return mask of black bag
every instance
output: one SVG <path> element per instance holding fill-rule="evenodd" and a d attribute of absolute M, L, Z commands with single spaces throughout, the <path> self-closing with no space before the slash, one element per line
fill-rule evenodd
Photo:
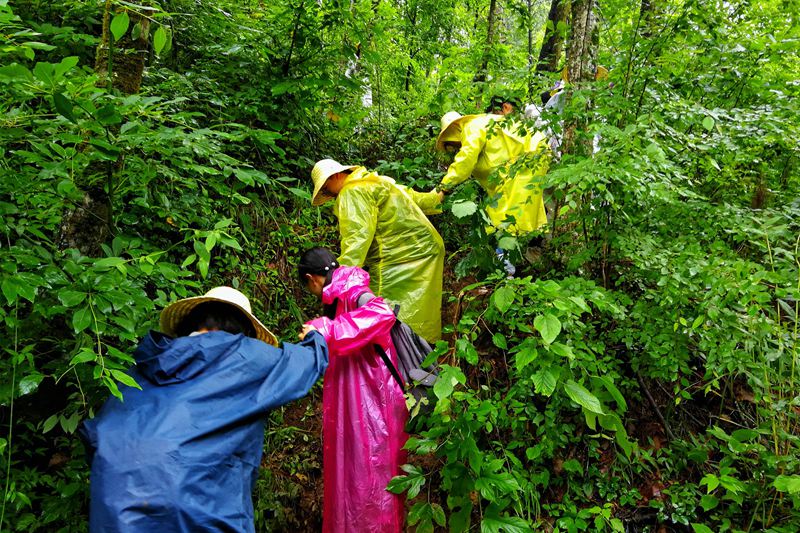
<path fill-rule="evenodd" d="M 434 386 L 438 378 L 438 370 L 435 364 L 423 368 L 422 363 L 433 350 L 429 343 L 423 338 L 414 332 L 410 326 L 396 318 L 395 322 L 391 329 L 390 333 L 397 355 L 398 369 L 391 361 L 382 347 L 376 344 L 374 347 L 403 391 L 412 393 L 418 403 L 422 397 L 427 397 L 427 389 Z M 372 293 L 364 292 L 357 299 L 357 306 L 360 307 L 375 297 Z M 399 311 L 399 306 L 395 306 L 394 311 L 396 317 Z"/>

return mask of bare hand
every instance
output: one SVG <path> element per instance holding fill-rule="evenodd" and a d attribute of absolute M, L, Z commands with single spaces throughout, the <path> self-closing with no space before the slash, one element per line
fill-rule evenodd
<path fill-rule="evenodd" d="M 442 203 L 444 199 L 444 191 L 439 190 L 438 193 L 439 202 Z"/>
<path fill-rule="evenodd" d="M 309 324 L 304 324 L 301 331 L 298 335 L 299 340 L 303 340 L 308 333 L 312 331 L 317 331 L 319 330 L 315 327 Z"/>

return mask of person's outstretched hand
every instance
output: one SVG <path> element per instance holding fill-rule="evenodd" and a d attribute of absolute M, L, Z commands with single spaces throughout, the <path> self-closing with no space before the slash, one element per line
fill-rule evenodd
<path fill-rule="evenodd" d="M 319 331 L 315 327 L 309 324 L 304 324 L 301 331 L 298 335 L 299 340 L 303 340 L 308 333 L 312 331 Z"/>

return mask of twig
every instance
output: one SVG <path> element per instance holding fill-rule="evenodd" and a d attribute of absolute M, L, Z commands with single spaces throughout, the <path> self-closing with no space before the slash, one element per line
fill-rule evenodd
<path fill-rule="evenodd" d="M 638 383 L 648 399 L 656 414 L 663 426 L 668 436 L 672 440 L 677 440 L 669 425 L 666 421 L 656 403 L 649 390 L 644 383 L 643 379 L 639 373 L 636 374 Z"/>

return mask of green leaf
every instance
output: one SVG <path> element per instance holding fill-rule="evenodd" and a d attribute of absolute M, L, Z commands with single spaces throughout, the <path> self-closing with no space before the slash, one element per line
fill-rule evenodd
<path fill-rule="evenodd" d="M 18 385 L 18 391 L 21 396 L 29 394 L 35 391 L 44 377 L 43 375 L 37 372 L 24 376 L 19 382 Z"/>
<path fill-rule="evenodd" d="M 52 45 L 40 42 L 34 41 L 27 42 L 21 43 L 21 46 L 29 47 L 29 48 L 47 51 L 54 50 L 56 47 Z"/>
<path fill-rule="evenodd" d="M 598 381 L 610 394 L 616 403 L 621 413 L 624 413 L 627 409 L 627 404 L 622 394 L 609 378 L 604 376 L 599 376 L 597 377 L 592 377 L 593 381 Z"/>
<path fill-rule="evenodd" d="M 708 131 L 710 131 L 713 129 L 715 122 L 713 118 L 708 116 L 703 119 L 702 124 L 704 128 Z"/>
<path fill-rule="evenodd" d="M 715 475 L 709 473 L 704 476 L 699 483 L 699 485 L 707 485 L 707 493 L 711 493 L 719 486 L 720 482 L 719 478 Z"/>
<path fill-rule="evenodd" d="M 163 26 L 164 25 L 159 25 L 157 29 L 155 30 L 153 38 L 153 44 L 154 52 L 158 55 L 160 54 L 167 42 L 167 34 Z"/>
<path fill-rule="evenodd" d="M 503 236 L 498 242 L 498 247 L 504 250 L 514 250 L 519 246 L 518 241 L 515 237 L 509 236 Z"/>
<path fill-rule="evenodd" d="M 403 465 L 402 469 L 410 475 L 404 476 L 397 476 L 391 479 L 387 486 L 387 490 L 393 493 L 398 494 L 408 491 L 407 495 L 409 499 L 418 495 L 425 482 L 425 478 L 422 472 L 411 465 Z"/>
<path fill-rule="evenodd" d="M 446 524 L 446 517 L 443 509 L 440 504 L 432 503 L 431 506 L 433 513 L 433 519 L 439 526 L 444 527 Z"/>
<path fill-rule="evenodd" d="M 546 314 L 537 316 L 534 321 L 534 326 L 540 333 L 543 339 L 547 344 L 551 344 L 558 336 L 562 328 L 560 320 L 550 313 L 544 313 Z"/>
<path fill-rule="evenodd" d="M 528 523 L 523 518 L 517 517 L 510 517 L 506 515 L 500 516 L 489 516 L 488 513 L 481 522 L 481 533 L 498 533 L 502 531 L 509 533 L 527 533 L 533 531 Z"/>
<path fill-rule="evenodd" d="M 97 356 L 93 350 L 89 348 L 82 348 L 72 359 L 69 364 L 73 366 L 75 365 L 97 360 Z"/>
<path fill-rule="evenodd" d="M 92 146 L 97 149 L 98 154 L 104 159 L 110 161 L 116 161 L 120 153 L 120 149 L 105 141 L 101 139 L 95 138 L 89 141 Z"/>
<path fill-rule="evenodd" d="M 76 119 L 73 112 L 73 105 L 71 101 L 61 93 L 53 93 L 53 99 L 54 105 L 57 111 L 63 116 L 72 122 L 77 123 Z"/>
<path fill-rule="evenodd" d="M 211 232 L 206 238 L 205 243 L 205 247 L 209 253 L 212 251 L 217 241 L 218 235 L 219 234 L 215 232 Z"/>
<path fill-rule="evenodd" d="M 53 86 L 54 82 L 54 68 L 52 64 L 43 62 L 38 62 L 34 67 L 33 73 L 35 77 L 44 83 L 49 86 Z"/>
<path fill-rule="evenodd" d="M 713 530 L 705 525 L 697 523 L 692 523 L 691 525 L 694 531 L 694 533 L 714 533 L 714 530 Z"/>
<path fill-rule="evenodd" d="M 198 262 L 198 270 L 201 275 L 204 279 L 208 276 L 208 272 L 210 264 L 209 258 L 201 258 Z"/>
<path fill-rule="evenodd" d="M 559 356 L 572 360 L 575 356 L 574 352 L 571 346 L 558 342 L 549 345 L 549 351 Z"/>
<path fill-rule="evenodd" d="M 57 80 L 63 77 L 64 74 L 73 68 L 78 64 L 79 60 L 78 56 L 70 56 L 62 59 L 60 63 L 54 65 L 54 78 Z"/>
<path fill-rule="evenodd" d="M 703 510 L 707 512 L 717 507 L 718 503 L 719 503 L 719 499 L 713 495 L 709 494 L 705 494 L 700 500 L 700 504 Z"/>
<path fill-rule="evenodd" d="M 790 476 L 782 475 L 778 475 L 773 483 L 773 485 L 778 492 L 787 492 L 792 495 L 800 493 L 800 475 L 794 475 Z"/>
<path fill-rule="evenodd" d="M 18 273 L 7 278 L 3 281 L 0 287 L 9 304 L 15 303 L 19 296 L 33 303 L 37 290 L 37 286 L 33 283 L 37 280 L 29 274 L 23 273 Z"/>
<path fill-rule="evenodd" d="M 61 426 L 65 433 L 70 434 L 74 433 L 80 421 L 80 412 L 75 412 L 68 418 L 61 416 L 59 419 Z"/>
<path fill-rule="evenodd" d="M 109 28 L 114 38 L 114 41 L 119 41 L 123 37 L 127 30 L 129 26 L 130 21 L 128 13 L 125 11 L 114 16 L 110 24 Z"/>
<path fill-rule="evenodd" d="M 535 360 L 538 356 L 538 352 L 536 348 L 532 346 L 524 346 L 520 351 L 516 353 L 515 358 L 516 366 L 517 370 L 521 370 Z"/>
<path fill-rule="evenodd" d="M 458 510 L 450 513 L 450 531 L 453 533 L 464 533 L 470 529 L 471 518 L 471 514 L 473 506 L 472 502 L 468 499 L 465 498 Z"/>
<path fill-rule="evenodd" d="M 452 393 L 455 385 L 459 381 L 450 373 L 445 371 L 440 374 L 439 378 L 434 385 L 434 394 L 440 399 L 449 397 Z"/>
<path fill-rule="evenodd" d="M 33 75 L 29 69 L 16 63 L 9 65 L 0 67 L 0 81 L 4 80 L 15 81 L 20 81 L 33 82 Z"/>
<path fill-rule="evenodd" d="M 118 370 L 111 369 L 110 372 L 113 377 L 118 381 L 123 384 L 141 390 L 141 386 L 128 374 L 125 372 Z"/>
<path fill-rule="evenodd" d="M 90 326 L 92 322 L 93 318 L 91 309 L 89 305 L 86 305 L 74 313 L 72 323 L 75 332 L 78 333 L 84 330 Z"/>
<path fill-rule="evenodd" d="M 17 300 L 18 292 L 18 281 L 13 277 L 9 277 L 4 279 L 0 287 L 6 299 L 9 304 L 13 304 Z"/>
<path fill-rule="evenodd" d="M 63 290 L 58 292 L 58 297 L 62 304 L 67 307 L 73 307 L 81 303 L 87 297 L 87 293 L 82 292 L 78 291 L 68 290 Z"/>
<path fill-rule="evenodd" d="M 506 339 L 504 335 L 498 332 L 493 335 L 492 339 L 494 345 L 502 350 L 506 350 L 508 348 Z"/>
<path fill-rule="evenodd" d="M 478 354 L 476 349 L 467 337 L 460 337 L 456 342 L 456 352 L 459 357 L 463 357 L 469 364 L 474 365 L 478 363 Z"/>
<path fill-rule="evenodd" d="M 502 313 L 506 312 L 514 301 L 516 293 L 514 289 L 511 286 L 505 285 L 498 288 L 492 295 L 491 300 L 495 307 Z"/>
<path fill-rule="evenodd" d="M 96 261 L 94 264 L 94 269 L 100 271 L 110 270 L 111 268 L 115 268 L 123 264 L 127 261 L 121 257 L 108 257 Z"/>
<path fill-rule="evenodd" d="M 452 206 L 451 210 L 454 215 L 458 218 L 462 218 L 474 214 L 477 210 L 477 203 L 470 201 L 456 201 Z"/>
<path fill-rule="evenodd" d="M 105 126 L 119 124 L 123 121 L 114 104 L 107 104 L 95 112 L 94 116 L 98 121 L 101 124 Z"/>
<path fill-rule="evenodd" d="M 532 377 L 535 392 L 546 396 L 550 396 L 554 392 L 557 382 L 558 375 L 556 370 L 552 368 L 547 368 L 537 371 Z"/>
<path fill-rule="evenodd" d="M 601 404 L 597 397 L 580 384 L 570 379 L 565 384 L 564 389 L 568 396 L 574 401 L 584 408 L 594 413 L 600 414 L 604 414 Z"/>
<path fill-rule="evenodd" d="M 46 419 L 43 425 L 42 433 L 47 433 L 54 428 L 58 421 L 58 415 L 52 415 Z"/>

